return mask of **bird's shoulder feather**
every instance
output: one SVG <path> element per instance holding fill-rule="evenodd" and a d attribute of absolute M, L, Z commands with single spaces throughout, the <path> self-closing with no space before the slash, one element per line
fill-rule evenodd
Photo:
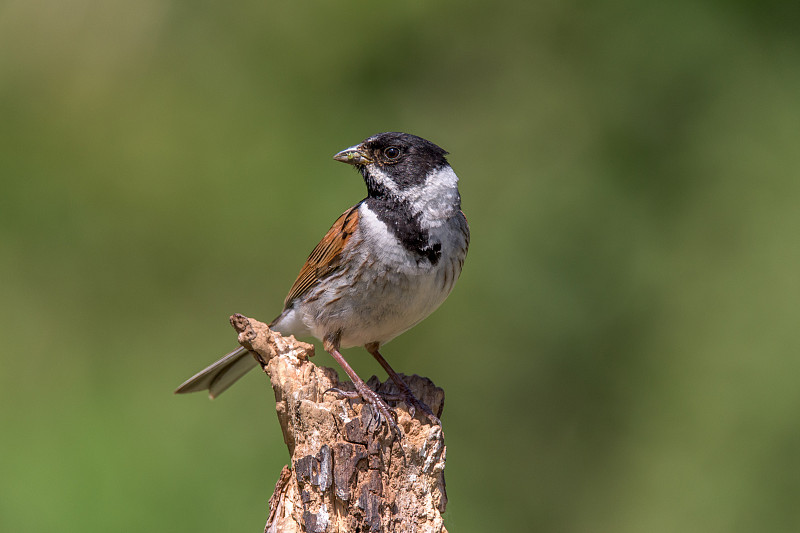
<path fill-rule="evenodd" d="M 341 263 L 342 253 L 347 243 L 357 228 L 359 219 L 358 209 L 359 205 L 355 205 L 343 213 L 335 222 L 311 253 L 301 269 L 284 302 L 284 308 L 288 308 L 297 299 L 304 295 L 319 282 L 338 268 Z"/>

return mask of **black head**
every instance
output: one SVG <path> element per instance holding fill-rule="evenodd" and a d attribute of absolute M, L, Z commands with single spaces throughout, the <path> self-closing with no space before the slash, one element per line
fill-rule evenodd
<path fill-rule="evenodd" d="M 410 187 L 423 184 L 430 172 L 447 166 L 446 151 L 428 140 L 411 134 L 396 132 L 386 132 L 369 137 L 361 143 L 340 152 L 334 156 L 335 160 L 354 165 L 363 175 L 370 195 L 388 194 L 401 191 Z"/>

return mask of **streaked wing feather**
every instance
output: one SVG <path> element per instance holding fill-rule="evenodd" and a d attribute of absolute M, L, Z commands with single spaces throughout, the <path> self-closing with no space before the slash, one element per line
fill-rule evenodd
<path fill-rule="evenodd" d="M 339 217 L 311 253 L 290 290 L 284 303 L 284 308 L 288 308 L 294 300 L 304 295 L 322 279 L 333 271 L 337 269 L 340 264 L 341 254 L 347 242 L 357 228 L 358 220 L 358 204 L 348 210 Z"/>
<path fill-rule="evenodd" d="M 463 211 L 459 210 L 459 214 L 462 221 L 461 229 L 465 237 L 467 250 L 468 250 L 470 239 L 470 233 L 468 221 Z"/>

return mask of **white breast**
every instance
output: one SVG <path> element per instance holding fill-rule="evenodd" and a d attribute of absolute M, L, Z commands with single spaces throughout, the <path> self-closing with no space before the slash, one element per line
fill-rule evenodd
<path fill-rule="evenodd" d="M 386 225 L 363 203 L 359 209 L 362 241 L 356 262 L 363 264 L 367 271 L 351 290 L 353 309 L 342 309 L 341 317 L 348 316 L 348 324 L 343 328 L 342 347 L 356 346 L 374 342 L 385 343 L 412 327 L 428 316 L 445 301 L 460 273 L 466 250 L 466 237 L 461 222 L 462 218 L 456 218 L 431 229 L 433 239 L 442 243 L 442 259 L 432 266 L 427 260 L 418 261 L 419 257 L 406 249 Z"/>

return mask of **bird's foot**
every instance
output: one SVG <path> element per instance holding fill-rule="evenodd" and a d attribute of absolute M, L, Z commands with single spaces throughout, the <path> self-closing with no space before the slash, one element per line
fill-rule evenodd
<path fill-rule="evenodd" d="M 355 382 L 356 391 L 347 391 L 337 388 L 326 389 L 325 394 L 330 392 L 349 399 L 361 399 L 369 405 L 371 409 L 370 412 L 374 415 L 368 424 L 368 430 L 374 432 L 385 422 L 391 431 L 398 436 L 401 434 L 397 421 L 397 416 L 393 409 L 374 391 L 369 388 L 362 382 Z"/>
<path fill-rule="evenodd" d="M 398 393 L 380 393 L 383 399 L 393 401 L 403 401 L 408 407 L 408 412 L 413 419 L 416 415 L 417 410 L 421 411 L 432 424 L 441 426 L 441 421 L 426 404 L 417 398 L 399 374 L 393 376 L 390 374 Z"/>
<path fill-rule="evenodd" d="M 365 345 L 365 349 L 375 357 L 375 358 L 384 369 L 400 392 L 398 399 L 404 401 L 409 408 L 409 414 L 414 417 L 417 409 L 423 412 L 432 424 L 441 426 L 441 421 L 426 404 L 417 399 L 403 379 L 389 364 L 379 352 L 379 343 L 376 342 Z"/>
<path fill-rule="evenodd" d="M 413 419 L 415 416 L 417 409 L 424 413 L 425 415 L 432 424 L 441 426 L 441 421 L 424 402 L 420 401 L 411 391 L 407 386 L 405 388 L 401 388 L 401 392 L 397 395 L 395 399 L 404 401 L 409 408 L 409 413 Z"/>
<path fill-rule="evenodd" d="M 421 411 L 432 424 L 441 426 L 441 421 L 424 402 L 418 399 L 408 388 L 402 389 L 400 393 L 375 392 L 368 388 L 369 392 L 375 395 L 379 400 L 383 400 L 386 407 L 394 416 L 396 421 L 396 414 L 392 408 L 385 404 L 385 401 L 403 401 L 408 407 L 408 411 L 411 417 L 414 418 L 417 410 Z M 324 392 L 334 392 L 343 397 L 353 399 L 364 398 L 357 391 L 346 391 L 336 388 L 330 388 Z"/>

